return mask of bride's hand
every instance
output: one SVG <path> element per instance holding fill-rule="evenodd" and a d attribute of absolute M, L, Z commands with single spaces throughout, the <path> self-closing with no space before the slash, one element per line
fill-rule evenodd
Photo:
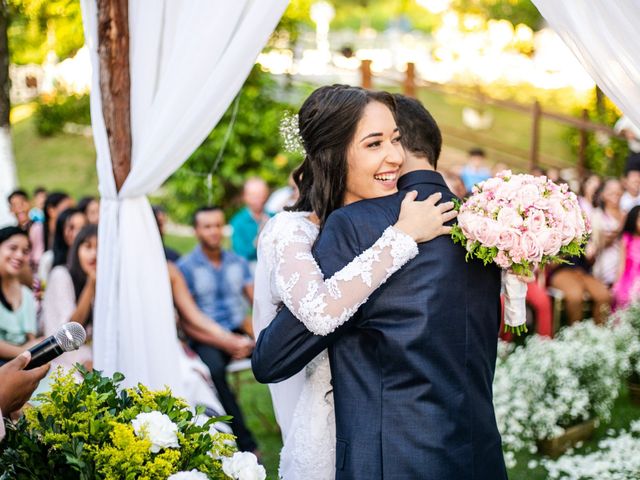
<path fill-rule="evenodd" d="M 439 192 L 431 195 L 424 201 L 416 201 L 417 191 L 410 191 L 405 196 L 402 202 L 398 220 L 394 227 L 402 231 L 410 236 L 418 243 L 429 241 L 437 236 L 451 233 L 451 228 L 444 224 L 457 217 L 457 211 L 453 210 L 454 206 L 453 202 L 446 202 L 436 205 L 443 195 Z"/>

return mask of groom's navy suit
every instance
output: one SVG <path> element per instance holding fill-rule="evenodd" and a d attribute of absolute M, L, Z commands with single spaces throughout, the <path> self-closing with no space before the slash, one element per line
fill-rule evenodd
<path fill-rule="evenodd" d="M 465 262 L 465 250 L 445 235 L 419 245 L 419 254 L 382 285 L 348 323 L 327 337 L 314 336 L 286 309 L 281 310 L 275 320 L 260 335 L 252 358 L 255 377 L 263 383 L 282 381 L 300 370 L 324 348 L 329 348 L 337 428 L 336 478 L 340 480 L 404 479 L 409 480 L 502 480 L 507 478 L 492 402 L 492 385 L 500 320 L 500 271 L 493 266 L 484 266 L 479 261 Z M 396 223 L 404 193 L 358 202 L 332 212 L 314 247 L 314 254 L 326 276 L 331 276 L 377 240 L 388 226 Z M 402 190 L 417 190 L 419 200 L 440 191 L 445 202 L 453 197 L 440 175 L 433 171 L 415 171 L 400 177 L 398 187 Z"/>

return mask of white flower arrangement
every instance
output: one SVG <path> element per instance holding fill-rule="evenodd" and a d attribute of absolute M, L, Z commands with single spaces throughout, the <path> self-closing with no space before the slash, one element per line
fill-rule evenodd
<path fill-rule="evenodd" d="M 222 468 L 224 473 L 230 477 L 237 480 L 265 480 L 266 476 L 266 472 L 263 466 L 258 464 L 256 456 L 249 452 L 235 452 L 232 457 L 226 457 L 222 458 Z"/>
<path fill-rule="evenodd" d="M 618 436 L 607 438 L 599 442 L 597 451 L 582 455 L 565 455 L 554 461 L 545 459 L 540 463 L 548 472 L 548 478 L 553 479 L 576 480 L 617 480 L 636 479 L 640 478 L 640 432 L 640 419 L 631 423 L 629 432 L 622 430 Z"/>
<path fill-rule="evenodd" d="M 560 435 L 569 427 L 593 417 L 605 421 L 609 420 L 613 406 L 629 368 L 628 349 L 621 339 L 629 334 L 628 326 L 622 321 L 615 326 L 598 327 L 588 320 L 572 327 L 566 328 L 553 340 L 537 336 L 530 338 L 525 346 L 517 348 L 512 354 L 498 358 L 494 383 L 494 403 L 499 430 L 502 435 L 507 466 L 515 466 L 514 451 L 527 450 L 534 454 L 537 450 L 536 442 Z"/>
<path fill-rule="evenodd" d="M 165 448 L 179 448 L 178 437 L 177 438 L 178 427 L 167 415 L 157 411 L 143 412 L 137 415 L 131 422 L 136 436 L 148 439 L 151 443 L 150 452 L 156 453 Z"/>

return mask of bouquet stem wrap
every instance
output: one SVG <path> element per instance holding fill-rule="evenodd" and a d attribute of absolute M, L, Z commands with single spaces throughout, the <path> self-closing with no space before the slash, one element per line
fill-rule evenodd
<path fill-rule="evenodd" d="M 504 288 L 504 295 L 505 299 L 504 306 L 504 315 L 505 331 L 510 331 L 519 335 L 523 332 L 527 332 L 526 321 L 526 297 L 528 284 L 522 280 L 516 275 L 507 271 L 503 271 L 502 276 L 502 280 Z"/>

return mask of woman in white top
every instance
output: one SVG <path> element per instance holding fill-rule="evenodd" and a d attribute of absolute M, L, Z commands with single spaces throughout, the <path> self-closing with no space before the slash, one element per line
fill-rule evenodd
<path fill-rule="evenodd" d="M 593 276 L 609 287 L 613 285 L 619 276 L 620 250 L 620 234 L 626 215 L 620 207 L 620 201 L 623 191 L 620 181 L 613 178 L 604 181 L 596 196 L 597 207 L 593 211 L 591 218 L 592 226 L 592 236 L 587 252 L 595 258 L 592 271 Z"/>
<path fill-rule="evenodd" d="M 390 94 L 334 84 L 314 91 L 300 109 L 299 122 L 307 159 L 294 175 L 300 190 L 300 198 L 291 211 L 278 214 L 267 223 L 259 239 L 253 316 L 256 335 L 274 318 L 280 305 L 285 304 L 314 334 L 327 335 L 346 322 L 378 287 L 391 275 L 417 254 L 417 242 L 427 241 L 449 231 L 443 224 L 456 216 L 451 203 L 435 206 L 441 195 L 433 195 L 423 202 L 416 202 L 414 191 L 406 195 L 397 224 L 386 230 L 376 243 L 329 279 L 325 280 L 311 253 L 312 246 L 325 220 L 334 209 L 359 200 L 397 193 L 396 183 L 404 155 L 395 118 L 395 102 Z M 270 386 L 276 416 L 282 430 L 284 446 L 281 455 L 280 476 L 286 480 L 309 479 L 325 480 L 335 477 L 335 424 L 328 358 L 325 351 L 308 365 L 305 370 L 285 382 Z M 327 169 L 334 181 L 330 189 L 313 182 L 316 168 Z"/>

